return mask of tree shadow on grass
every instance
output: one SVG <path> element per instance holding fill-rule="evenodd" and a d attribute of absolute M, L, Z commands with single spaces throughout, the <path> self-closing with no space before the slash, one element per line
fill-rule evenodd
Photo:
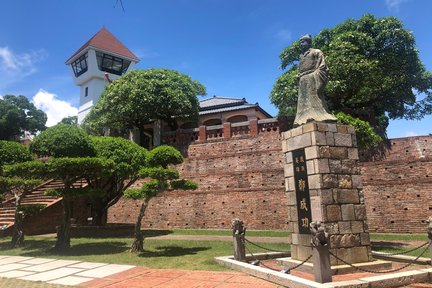
<path fill-rule="evenodd" d="M 408 246 L 408 244 L 403 242 L 389 241 L 382 240 L 378 240 L 376 241 L 371 241 L 372 248 L 374 251 L 378 251 L 388 249 L 399 249 L 404 248 Z"/>
<path fill-rule="evenodd" d="M 154 248 L 158 250 L 156 251 L 145 251 L 139 254 L 139 257 L 174 257 L 188 255 L 194 255 L 201 251 L 209 250 L 211 248 L 209 247 L 194 247 L 188 248 L 177 246 L 159 246 Z"/>
<path fill-rule="evenodd" d="M 174 233 L 173 232 L 173 230 L 156 230 L 150 229 L 152 230 L 142 230 L 144 237 L 153 237 L 166 235 Z"/>
<path fill-rule="evenodd" d="M 130 249 L 128 243 L 119 241 L 111 242 L 84 243 L 72 245 L 70 249 L 62 254 L 72 256 L 96 255 L 105 255 L 122 253 Z"/>
<path fill-rule="evenodd" d="M 96 255 L 102 255 L 115 254 L 124 252 L 129 249 L 129 244 L 125 242 L 117 241 L 102 242 L 92 243 L 86 243 L 72 244 L 70 249 L 66 251 L 58 251 L 53 248 L 57 240 L 47 239 L 38 239 L 36 240 L 25 240 L 24 245 L 20 249 L 23 251 L 19 254 L 22 256 L 39 257 L 47 256 L 64 255 L 73 256 Z M 0 250 L 5 250 L 10 249 L 10 242 L 2 242 L 0 245 Z"/>

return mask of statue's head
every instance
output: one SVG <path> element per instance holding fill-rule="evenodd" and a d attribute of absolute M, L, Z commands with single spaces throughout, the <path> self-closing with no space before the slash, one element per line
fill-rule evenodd
<path fill-rule="evenodd" d="M 307 34 L 303 36 L 299 39 L 299 46 L 302 51 L 303 52 L 307 51 L 311 46 L 312 40 L 312 38 L 310 34 Z"/>

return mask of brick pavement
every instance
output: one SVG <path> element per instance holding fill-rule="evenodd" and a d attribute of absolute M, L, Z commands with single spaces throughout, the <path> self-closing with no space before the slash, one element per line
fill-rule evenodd
<path fill-rule="evenodd" d="M 238 272 L 223 272 L 201 271 L 195 271 L 168 269 L 151 269 L 143 267 L 136 267 L 127 271 L 112 275 L 101 279 L 97 279 L 81 284 L 81 286 L 91 288 L 151 288 L 179 288 L 183 287 L 192 288 L 249 288 L 253 287 L 266 288 L 276 288 L 281 286 Z"/>

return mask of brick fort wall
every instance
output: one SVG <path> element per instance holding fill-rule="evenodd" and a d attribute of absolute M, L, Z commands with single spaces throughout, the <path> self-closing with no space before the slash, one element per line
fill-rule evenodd
<path fill-rule="evenodd" d="M 194 143 L 182 149 L 186 155 L 185 162 L 177 167 L 184 178 L 191 179 L 200 184 L 196 191 L 181 191 L 165 192 L 151 200 L 142 224 L 142 228 L 230 228 L 231 220 L 236 217 L 241 218 L 249 229 L 287 229 L 287 201 L 284 189 L 283 166 L 281 144 L 279 132 L 274 130 L 262 130 L 256 135 L 242 135 L 209 139 L 204 143 Z M 393 139 L 383 161 L 360 162 L 369 229 L 372 232 L 424 233 L 427 219 L 432 211 L 432 165 L 431 161 L 432 151 L 432 136 L 424 136 Z M 109 209 L 108 223 L 134 223 L 140 206 L 140 201 L 121 199 L 118 203 Z"/>
<path fill-rule="evenodd" d="M 237 217 L 243 220 L 248 227 L 256 229 L 287 229 L 287 212 L 286 205 L 287 201 L 284 190 L 283 159 L 279 131 L 263 131 L 256 136 L 244 135 L 235 136 L 227 139 L 220 138 L 210 139 L 205 143 L 190 145 L 187 149 L 187 156 L 183 164 L 176 166 L 183 178 L 194 180 L 200 186 L 194 191 L 176 191 L 163 193 L 150 201 L 142 226 L 146 228 L 230 228 L 232 219 Z M 108 222 L 113 223 L 134 223 L 140 206 L 140 202 L 122 198 L 118 203 L 109 209 Z"/>

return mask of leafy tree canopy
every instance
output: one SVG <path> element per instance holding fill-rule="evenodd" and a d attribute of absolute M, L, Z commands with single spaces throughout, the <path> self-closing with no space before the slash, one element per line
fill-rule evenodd
<path fill-rule="evenodd" d="M 147 163 L 147 157 L 148 151 L 144 148 L 129 140 L 118 137 L 96 136 L 91 137 L 91 138 L 97 157 L 108 159 L 112 160 L 116 165 L 117 176 L 121 178 L 121 183 L 127 179 L 136 179 L 141 168 L 145 167 Z"/>
<path fill-rule="evenodd" d="M 69 117 L 65 117 L 57 124 L 63 124 L 74 125 L 78 125 L 78 117 L 76 116 L 67 116 Z"/>
<path fill-rule="evenodd" d="M 335 27 L 323 30 L 314 38 L 312 46 L 323 51 L 330 70 L 330 80 L 326 88 L 326 94 L 330 110 L 347 112 L 356 116 L 367 115 L 374 115 L 377 120 L 375 125 L 385 129 L 388 123 L 387 116 L 391 119 L 403 118 L 408 119 L 419 119 L 432 112 L 432 74 L 426 70 L 420 59 L 413 34 L 404 28 L 402 22 L 393 17 L 377 18 L 367 13 L 358 20 L 350 19 Z M 295 115 L 297 96 L 297 82 L 295 77 L 298 72 L 298 63 L 300 52 L 297 40 L 288 47 L 284 49 L 280 55 L 282 69 L 288 70 L 278 78 L 271 93 L 271 102 L 280 109 L 280 114 Z"/>
<path fill-rule="evenodd" d="M 183 163 L 184 160 L 182 154 L 178 150 L 171 146 L 165 145 L 160 146 L 156 147 L 149 152 L 148 158 L 148 162 L 151 167 L 158 167 L 167 168 L 169 164 L 179 164 Z"/>
<path fill-rule="evenodd" d="M 17 142 L 0 140 L 0 167 L 4 165 L 17 163 L 22 162 L 29 161 L 32 159 L 31 154 L 27 147 Z"/>
<path fill-rule="evenodd" d="M 40 133 L 32 142 L 29 149 L 34 153 L 40 156 L 65 157 L 78 157 L 95 156 L 94 148 L 89 136 L 88 136 L 84 130 L 74 125 L 58 124 Z"/>
<path fill-rule="evenodd" d="M 129 129 L 135 127 L 140 129 L 145 124 L 157 119 L 165 121 L 172 127 L 177 128 L 177 119 L 197 119 L 199 106 L 197 95 L 205 95 L 206 91 L 203 85 L 187 76 L 174 70 L 156 68 L 154 69 L 132 71 L 119 78 L 106 87 L 98 102 L 86 118 L 84 125 L 89 132 L 94 133 L 99 133 L 105 128 Z"/>
<path fill-rule="evenodd" d="M 36 132 L 44 130 L 47 119 L 47 115 L 43 111 L 36 108 L 33 103 L 30 102 L 27 97 L 23 96 L 5 95 L 0 100 L 0 140 L 14 140 L 20 136 L 26 131 L 30 132 L 32 134 L 36 134 Z"/>

